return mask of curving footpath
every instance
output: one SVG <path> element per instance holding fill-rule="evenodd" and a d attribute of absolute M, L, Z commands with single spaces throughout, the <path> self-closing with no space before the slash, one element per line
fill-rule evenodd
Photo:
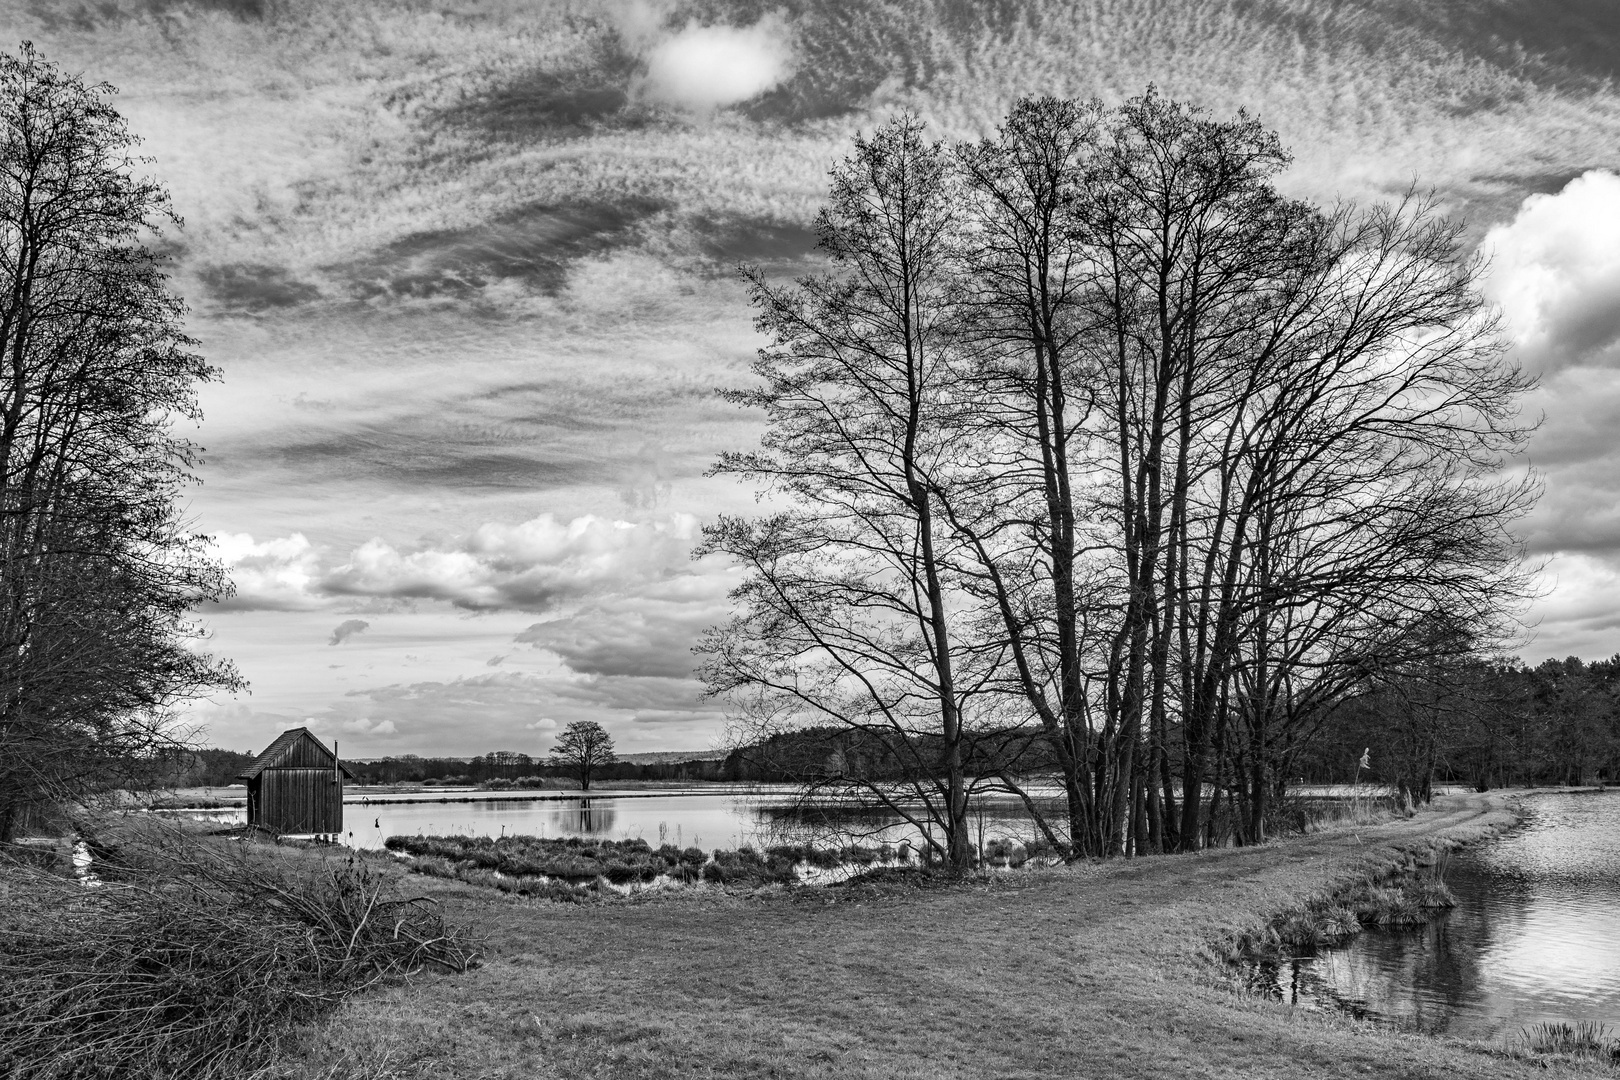
<path fill-rule="evenodd" d="M 576 906 L 526 902 L 457 886 L 434 885 L 452 914 L 489 935 L 491 961 L 468 976 L 434 978 L 352 1002 L 326 1031 L 311 1033 L 297 1069 L 398 1077 L 863 1077 L 877 1078 L 1006 1077 L 1358 1077 L 1419 1078 L 1556 1076 L 1576 1067 L 1530 1061 L 1493 1047 L 1398 1032 L 1235 994 L 1201 956 L 1210 942 L 1424 848 L 1480 839 L 1512 824 L 1511 794 L 1449 796 L 1410 820 L 1294 838 L 1262 847 L 1092 864 L 1004 875 L 989 885 L 801 890 L 743 897 L 705 891 L 642 902 Z"/>

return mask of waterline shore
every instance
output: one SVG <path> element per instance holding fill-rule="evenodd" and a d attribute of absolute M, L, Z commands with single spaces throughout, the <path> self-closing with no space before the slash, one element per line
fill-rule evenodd
<path fill-rule="evenodd" d="M 1552 1070 L 1494 1047 L 1400 1032 L 1237 994 L 1207 957 L 1211 944 L 1262 924 L 1271 916 L 1405 858 L 1408 850 L 1434 841 L 1476 841 L 1514 822 L 1509 793 L 1450 795 L 1412 819 L 1298 837 L 1264 847 L 1083 865 L 1001 876 L 990 883 L 929 888 L 861 887 L 738 895 L 698 892 L 645 902 L 577 906 L 515 900 L 464 886 L 423 881 L 453 917 L 487 937 L 491 960 L 465 976 L 433 977 L 349 1002 L 325 1027 L 307 1032 L 295 1066 L 308 1074 L 480 1077 L 687 1076 L 879 1077 L 1106 1076 L 1544 1077 L 1579 1068 L 1553 1061 Z"/>

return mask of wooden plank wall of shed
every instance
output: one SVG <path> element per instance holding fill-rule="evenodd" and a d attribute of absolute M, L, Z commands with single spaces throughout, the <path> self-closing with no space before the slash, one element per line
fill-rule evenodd
<path fill-rule="evenodd" d="M 329 763 L 317 768 L 270 768 L 260 774 L 261 789 L 259 799 L 264 827 L 278 833 L 293 834 L 338 833 L 342 828 L 341 788 Z"/>
<path fill-rule="evenodd" d="M 333 759 L 330 753 L 312 738 L 305 736 L 297 739 L 286 755 L 275 763 L 274 768 L 288 768 L 295 769 L 324 767 L 330 772 L 333 767 Z"/>

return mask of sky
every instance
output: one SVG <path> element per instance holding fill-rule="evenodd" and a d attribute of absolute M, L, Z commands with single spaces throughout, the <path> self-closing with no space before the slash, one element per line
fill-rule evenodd
<path fill-rule="evenodd" d="M 1225 116 L 1245 107 L 1278 132 L 1296 156 L 1284 189 L 1317 202 L 1387 200 L 1417 182 L 1465 220 L 1518 362 L 1540 378 L 1525 415 L 1542 420 L 1522 463 L 1542 476 L 1546 494 L 1518 530 L 1542 571 L 1520 651 L 1525 660 L 1620 654 L 1620 60 L 1620 7 L 1609 0 L 793 0 L 776 4 L 729 0 L 13 0 L 0 6 L 0 48 L 30 39 L 53 62 L 107 83 L 186 226 L 165 239 L 193 335 L 224 377 L 202 391 L 204 461 L 185 513 L 231 567 L 236 596 L 201 613 L 212 650 L 235 660 L 251 692 L 199 702 L 188 714 L 214 746 L 257 751 L 288 725 L 306 724 L 353 756 L 543 752 L 571 720 L 601 721 L 623 752 L 714 749 L 723 737 L 723 708 L 701 698 L 690 649 L 701 629 L 725 618 L 734 569 L 689 555 L 703 521 L 755 505 L 750 490 L 703 474 L 719 452 L 755 444 L 759 421 L 717 399 L 715 388 L 741 383 L 758 345 L 737 263 L 785 277 L 814 265 L 812 217 L 850 137 L 910 108 L 951 141 L 988 135 L 1016 96 L 1047 93 L 1121 102 L 1149 85 Z"/>

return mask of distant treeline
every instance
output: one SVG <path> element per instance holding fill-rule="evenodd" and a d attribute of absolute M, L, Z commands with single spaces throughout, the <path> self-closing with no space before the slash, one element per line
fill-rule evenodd
<path fill-rule="evenodd" d="M 196 750 L 168 750 L 163 753 L 165 766 L 161 774 L 162 786 L 178 788 L 209 786 L 226 786 L 235 782 L 235 778 L 257 755 L 221 749 L 209 748 Z"/>
<path fill-rule="evenodd" d="M 1330 783 L 1365 782 L 1388 785 L 1414 800 L 1427 800 L 1435 783 L 1466 784 L 1481 790 L 1506 786 L 1620 784 L 1620 657 L 1588 663 L 1574 656 L 1529 667 L 1517 659 L 1415 665 L 1401 676 L 1386 675 L 1348 693 L 1322 716 L 1321 728 L 1276 751 L 1284 767 L 1276 776 L 1279 796 L 1288 782 Z M 853 777 L 876 782 L 899 780 L 940 759 L 939 737 L 884 738 L 853 728 L 815 727 L 780 734 L 730 753 L 722 768 L 723 779 L 810 783 Z M 1045 742 L 1032 727 L 1022 738 L 1004 730 L 1000 739 L 968 741 L 964 764 L 969 775 L 1036 776 L 1059 768 Z M 1226 765 L 1215 778 L 1237 776 L 1248 765 L 1241 740 L 1221 741 L 1214 748 Z M 1166 750 L 1173 756 L 1184 751 L 1172 729 Z M 1365 752 L 1369 767 L 1358 768 Z"/>
<path fill-rule="evenodd" d="M 427 757 L 407 755 L 366 762 L 344 761 L 360 784 L 420 783 L 447 784 L 482 784 L 494 781 L 551 780 L 568 779 L 574 774 L 567 768 L 550 765 L 546 758 L 510 751 L 497 751 L 469 759 Z M 600 767 L 593 773 L 593 781 L 690 781 L 722 779 L 722 762 L 717 759 L 651 763 L 618 762 Z"/>
<path fill-rule="evenodd" d="M 1441 665 L 1344 697 L 1318 734 L 1296 746 L 1284 778 L 1315 783 L 1369 782 L 1389 785 L 1422 799 L 1435 783 L 1461 783 L 1480 788 L 1545 784 L 1620 783 L 1620 655 L 1604 661 L 1549 660 L 1531 669 L 1517 660 Z M 599 781 L 817 783 L 855 776 L 868 781 L 901 780 L 940 759 L 939 737 L 881 738 L 859 729 L 823 726 L 778 733 L 757 743 L 733 749 L 724 758 L 642 763 L 620 761 L 602 768 Z M 551 786 L 572 782 L 569 770 L 548 764 L 546 758 L 497 750 L 471 759 L 407 755 L 374 761 L 345 761 L 358 783 L 501 784 Z M 1047 744 L 1033 728 L 968 743 L 965 764 L 970 775 L 1039 775 L 1059 768 Z M 230 784 L 255 755 L 219 749 L 175 753 L 167 776 L 174 787 Z M 1365 751 L 1370 767 L 1357 768 Z"/>
<path fill-rule="evenodd" d="M 1344 782 L 1353 778 L 1362 752 L 1369 753 L 1371 778 L 1407 789 L 1422 798 L 1433 780 L 1468 784 L 1482 791 L 1492 787 L 1549 784 L 1620 783 L 1620 656 L 1591 663 L 1572 657 L 1528 667 L 1518 660 L 1430 665 L 1341 702 L 1323 731 L 1297 754 L 1297 774 L 1317 782 Z"/>

